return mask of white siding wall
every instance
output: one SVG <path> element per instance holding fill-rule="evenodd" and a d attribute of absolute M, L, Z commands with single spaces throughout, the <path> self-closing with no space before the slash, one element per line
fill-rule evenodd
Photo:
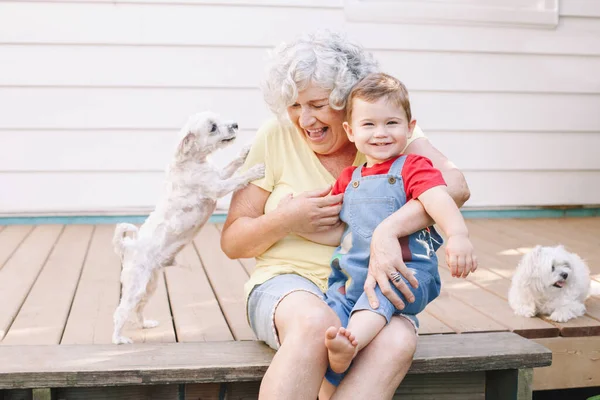
<path fill-rule="evenodd" d="M 576 204 L 600 204 L 600 6 L 589 0 L 563 0 L 557 29 L 364 22 L 347 22 L 341 0 L 283 1 L 272 0 L 181 1 L 174 5 L 164 1 L 80 1 L 0 2 L 0 214 L 88 213 L 145 211 L 153 206 L 173 144 L 174 135 L 189 114 L 207 108 L 239 121 L 243 138 L 237 145 L 251 141 L 254 130 L 269 116 L 258 89 L 267 49 L 302 32 L 324 27 L 341 30 L 374 52 L 386 71 L 404 80 L 412 94 L 413 113 L 434 144 L 464 171 L 472 191 L 471 207 L 503 207 Z"/>

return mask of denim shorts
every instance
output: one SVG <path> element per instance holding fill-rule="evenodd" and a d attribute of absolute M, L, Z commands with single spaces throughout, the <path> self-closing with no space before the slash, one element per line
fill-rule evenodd
<path fill-rule="evenodd" d="M 250 325 L 258 340 L 264 341 L 268 345 L 275 350 L 279 350 L 280 344 L 277 330 L 275 326 L 275 312 L 280 302 L 289 294 L 299 291 L 304 291 L 312 294 L 323 300 L 324 304 L 327 304 L 325 296 L 317 286 L 308 279 L 295 274 L 283 274 L 272 278 L 261 284 L 254 287 L 249 296 L 247 306 L 247 315 Z M 325 377 L 332 385 L 338 386 L 346 373 L 338 374 L 328 368 Z M 410 321 L 415 327 L 415 333 L 417 329 L 414 321 L 405 315 L 399 315 Z"/>
<path fill-rule="evenodd" d="M 275 325 L 275 312 L 278 305 L 288 294 L 299 291 L 304 291 L 313 294 L 325 302 L 325 296 L 317 286 L 309 280 L 296 274 L 283 274 L 272 278 L 261 284 L 254 287 L 249 296 L 247 306 L 247 312 L 248 320 L 252 329 L 259 340 L 263 341 L 273 349 L 278 350 L 280 346 L 278 335 Z"/>

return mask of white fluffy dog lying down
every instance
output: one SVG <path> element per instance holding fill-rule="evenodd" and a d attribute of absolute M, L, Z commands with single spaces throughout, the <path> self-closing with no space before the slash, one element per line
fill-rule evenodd
<path fill-rule="evenodd" d="M 117 225 L 113 240 L 114 251 L 121 257 L 123 267 L 121 275 L 122 291 L 120 303 L 114 314 L 114 330 L 112 340 L 114 344 L 131 343 L 131 339 L 121 335 L 123 327 L 130 314 L 134 310 L 138 324 L 144 328 L 151 328 L 158 325 L 157 321 L 143 319 L 143 309 L 156 288 L 158 275 L 162 267 L 173 265 L 175 257 L 182 248 L 189 243 L 215 210 L 217 199 L 246 185 L 250 182 L 264 177 L 264 165 L 256 165 L 243 174 L 233 177 L 233 175 L 243 163 L 249 151 L 249 147 L 243 150 L 241 154 L 223 169 L 219 169 L 211 164 L 208 156 L 216 150 L 227 146 L 235 139 L 238 127 L 236 123 L 222 123 L 216 114 L 205 112 L 191 116 L 180 133 L 180 141 L 175 152 L 174 158 L 168 168 L 164 192 L 155 209 L 149 216 L 139 230 L 133 225 L 124 223 Z M 133 233 L 133 237 L 126 237 L 127 232 Z"/>
<path fill-rule="evenodd" d="M 586 312 L 584 303 L 590 292 L 590 277 L 588 267 L 582 259 L 576 254 L 568 252 L 563 246 L 551 247 L 536 246 L 531 252 L 523 256 L 514 274 L 508 296 L 509 304 L 517 315 L 528 317 L 532 317 L 538 314 L 549 315 L 550 319 L 559 322 L 565 322 L 573 318 L 581 316 Z"/>

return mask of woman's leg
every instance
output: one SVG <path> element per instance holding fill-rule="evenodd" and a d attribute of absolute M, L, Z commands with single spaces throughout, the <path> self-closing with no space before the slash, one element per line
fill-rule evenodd
<path fill-rule="evenodd" d="M 313 294 L 303 291 L 296 291 L 284 297 L 279 304 L 275 312 L 275 324 L 278 332 L 281 345 L 274 357 L 261 383 L 259 399 L 316 399 L 328 364 L 327 355 L 327 350 L 324 343 L 325 332 L 328 327 L 340 325 L 339 319 L 323 300 Z"/>
<path fill-rule="evenodd" d="M 374 338 L 372 342 L 357 355 L 350 369 L 331 399 L 392 399 L 394 393 L 406 374 L 411 364 L 416 349 L 417 339 L 414 325 L 403 317 L 394 316 L 386 327 Z"/>

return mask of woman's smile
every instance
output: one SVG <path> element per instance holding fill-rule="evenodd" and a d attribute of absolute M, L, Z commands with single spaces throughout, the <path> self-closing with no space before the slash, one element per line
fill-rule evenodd
<path fill-rule="evenodd" d="M 325 137 L 327 133 L 328 129 L 328 127 L 320 127 L 322 128 L 314 129 L 305 129 L 305 132 L 310 140 L 313 141 L 317 142 L 322 141 Z"/>

